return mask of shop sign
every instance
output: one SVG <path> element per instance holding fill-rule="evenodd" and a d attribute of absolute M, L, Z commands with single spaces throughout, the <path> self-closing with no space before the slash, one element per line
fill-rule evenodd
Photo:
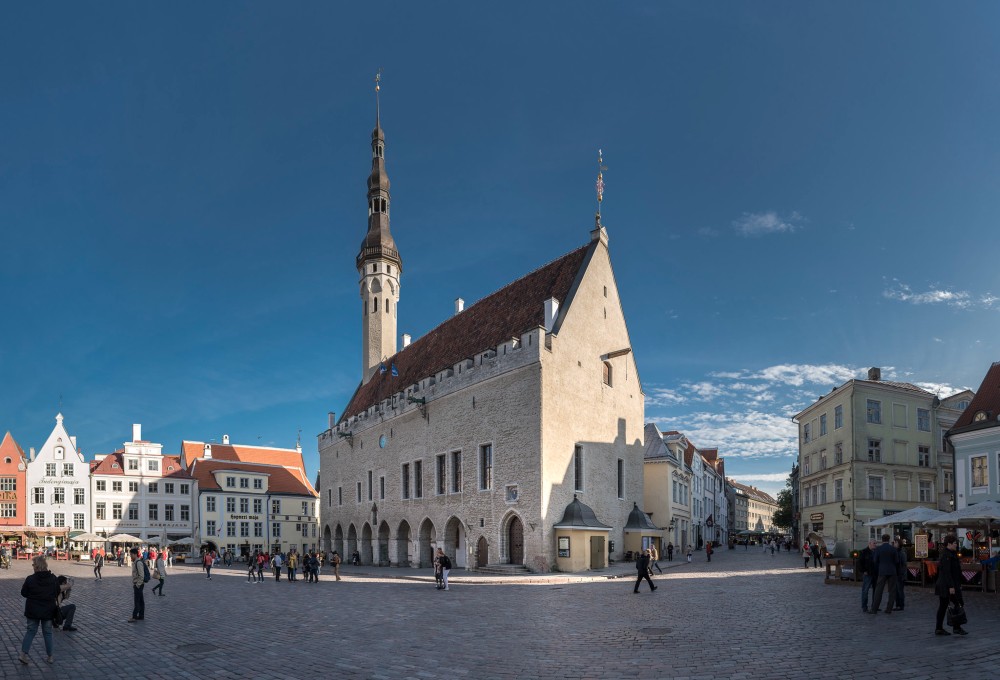
<path fill-rule="evenodd" d="M 822 521 L 824 518 L 824 513 L 820 512 L 821 513 L 812 513 L 810 516 L 810 521 Z"/>

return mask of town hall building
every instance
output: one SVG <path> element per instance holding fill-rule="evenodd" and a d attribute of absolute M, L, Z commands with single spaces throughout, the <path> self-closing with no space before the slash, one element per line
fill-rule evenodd
<path fill-rule="evenodd" d="M 378 121 L 372 135 L 372 170 L 368 180 L 368 229 L 356 258 L 362 327 L 362 369 L 359 385 L 338 419 L 331 412 L 327 429 L 319 435 L 322 547 L 349 556 L 357 551 L 363 564 L 430 566 L 435 548 L 442 547 L 458 568 L 508 565 L 538 571 L 576 571 L 606 567 L 610 558 L 622 558 L 628 516 L 642 496 L 644 398 L 611 264 L 607 233 L 598 216 L 588 242 L 467 307 L 458 299 L 455 314 L 419 339 L 397 346 L 397 311 L 404 263 L 389 228 L 390 195 L 385 166 L 385 136 Z"/>

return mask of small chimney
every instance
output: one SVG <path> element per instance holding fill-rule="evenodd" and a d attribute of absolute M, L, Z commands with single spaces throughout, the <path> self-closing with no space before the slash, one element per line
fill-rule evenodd
<path fill-rule="evenodd" d="M 141 424 L 133 424 L 132 426 L 133 436 L 132 442 L 137 442 L 142 441 L 141 428 Z"/>
<path fill-rule="evenodd" d="M 212 447 L 210 443 L 206 443 L 204 446 L 204 450 L 203 455 L 204 459 L 212 459 Z"/>
<path fill-rule="evenodd" d="M 559 301 L 554 298 L 550 298 L 544 301 L 544 325 L 546 332 L 551 332 L 553 328 L 555 320 L 558 314 L 559 306 Z"/>
<path fill-rule="evenodd" d="M 409 334 L 405 334 L 405 332 L 402 336 L 402 347 L 404 348 L 408 347 L 411 342 L 411 335 Z"/>
<path fill-rule="evenodd" d="M 335 429 L 336 425 L 336 419 L 335 412 L 331 411 L 328 414 L 328 425 L 331 430 Z"/>
<path fill-rule="evenodd" d="M 871 367 L 868 372 L 868 380 L 873 381 L 881 381 L 881 372 L 880 368 L 876 367 Z"/>
<path fill-rule="evenodd" d="M 222 444 L 225 445 L 229 445 L 229 437 L 228 433 L 223 435 Z"/>
<path fill-rule="evenodd" d="M 455 301 L 455 315 L 461 313 L 464 309 L 464 299 L 458 297 Z"/>
<path fill-rule="evenodd" d="M 29 450 L 29 461 L 34 461 L 35 459 L 36 452 L 34 447 L 30 447 Z"/>

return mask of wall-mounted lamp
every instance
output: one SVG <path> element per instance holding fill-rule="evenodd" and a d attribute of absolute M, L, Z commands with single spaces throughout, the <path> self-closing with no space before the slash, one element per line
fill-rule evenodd
<path fill-rule="evenodd" d="M 849 519 L 850 519 L 851 515 L 850 514 L 846 512 L 846 504 L 842 502 L 840 506 L 840 510 L 843 516 Z"/>

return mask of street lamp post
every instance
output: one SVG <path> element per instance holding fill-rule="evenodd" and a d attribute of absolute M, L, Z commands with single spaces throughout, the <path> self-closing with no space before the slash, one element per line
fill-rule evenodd
<path fill-rule="evenodd" d="M 846 505 L 843 501 L 840 506 L 840 510 L 843 516 L 847 518 L 848 523 L 850 524 L 851 530 L 851 542 L 848 551 L 849 556 L 852 551 L 855 541 L 855 526 L 853 521 L 851 521 L 851 514 L 846 511 Z"/>

